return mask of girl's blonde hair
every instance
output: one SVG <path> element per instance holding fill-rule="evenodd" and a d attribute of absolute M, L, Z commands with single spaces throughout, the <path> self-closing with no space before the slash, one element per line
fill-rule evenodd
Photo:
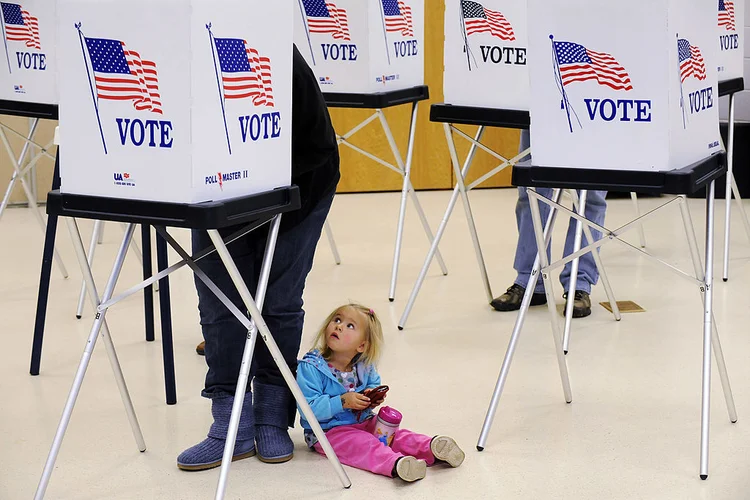
<path fill-rule="evenodd" d="M 333 319 L 342 309 L 351 308 L 361 313 L 366 318 L 366 322 L 364 326 L 366 347 L 363 353 L 358 357 L 357 362 L 362 362 L 367 365 L 375 365 L 379 360 L 383 350 L 384 338 L 381 323 L 374 311 L 370 308 L 354 303 L 351 303 L 341 306 L 332 311 L 322 325 L 314 341 L 313 349 L 319 350 L 324 359 L 329 359 L 332 354 L 332 350 L 328 347 L 326 337 L 326 328 Z"/>

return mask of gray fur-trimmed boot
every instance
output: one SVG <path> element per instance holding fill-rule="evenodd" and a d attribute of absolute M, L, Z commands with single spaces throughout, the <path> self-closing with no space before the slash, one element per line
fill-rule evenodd
<path fill-rule="evenodd" d="M 199 471 L 211 469 L 221 465 L 234 400 L 233 396 L 217 398 L 211 400 L 212 405 L 211 409 L 214 421 L 209 431 L 207 439 L 181 453 L 177 460 L 178 469 L 189 471 Z M 251 457 L 256 454 L 255 445 L 255 425 L 251 391 L 247 392 L 245 396 L 234 450 L 233 461 Z"/>
<path fill-rule="evenodd" d="M 292 395 L 287 387 L 260 383 L 256 381 L 253 388 L 255 393 L 254 409 L 255 413 L 255 436 L 258 458 L 265 463 L 282 463 L 293 459 L 294 444 L 288 433 L 289 415 L 289 409 L 292 401 Z"/>

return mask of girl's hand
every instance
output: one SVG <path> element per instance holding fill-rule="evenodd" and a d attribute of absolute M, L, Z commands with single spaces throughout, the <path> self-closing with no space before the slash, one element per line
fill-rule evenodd
<path fill-rule="evenodd" d="M 342 404 L 343 408 L 345 409 L 360 410 L 358 411 L 364 410 L 368 408 L 370 404 L 370 399 L 362 394 L 354 392 L 349 392 L 341 396 Z"/>

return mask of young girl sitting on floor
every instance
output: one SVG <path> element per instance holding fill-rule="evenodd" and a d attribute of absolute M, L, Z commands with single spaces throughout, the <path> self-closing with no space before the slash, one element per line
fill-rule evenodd
<path fill-rule="evenodd" d="M 390 477 L 397 477 L 409 482 L 425 478 L 427 467 L 440 460 L 458 468 L 466 456 L 453 439 L 446 436 L 429 437 L 403 429 L 397 430 L 390 447 L 383 444 L 373 433 L 378 419 L 370 408 L 369 391 L 381 385 L 381 379 L 375 367 L 382 350 L 383 336 L 381 324 L 373 310 L 356 304 L 350 304 L 338 308 L 330 315 L 317 335 L 313 348 L 298 364 L 297 381 L 340 461 L 344 464 Z M 306 442 L 320 454 L 325 454 L 303 415 L 300 422 L 305 431 Z"/>

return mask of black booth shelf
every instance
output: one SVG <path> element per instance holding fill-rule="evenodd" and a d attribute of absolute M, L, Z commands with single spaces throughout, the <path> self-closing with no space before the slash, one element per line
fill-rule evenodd
<path fill-rule="evenodd" d="M 743 199 L 750 198 L 750 123 L 741 123 L 739 122 L 735 124 L 735 132 L 733 162 L 733 172 L 738 188 Z M 715 192 L 717 198 L 725 198 L 726 194 L 726 181 L 722 179 L 716 183 Z M 721 134 L 725 144 L 727 144 L 728 138 L 728 124 L 722 123 L 720 127 Z M 690 195 L 690 197 L 701 198 L 705 198 L 705 189 L 702 189 Z"/>
<path fill-rule="evenodd" d="M 351 108 L 374 109 L 381 109 L 429 99 L 429 90 L 427 86 L 419 86 L 400 90 L 377 93 L 360 94 L 346 93 L 323 93 L 326 103 L 329 108 Z"/>
<path fill-rule="evenodd" d="M 58 106 L 51 104 L 25 103 L 16 101 L 0 100 L 0 115 L 5 115 L 44 119 L 54 120 L 58 120 Z"/>
<path fill-rule="evenodd" d="M 221 201 L 190 204 L 169 203 L 120 199 L 81 195 L 61 194 L 58 189 L 48 194 L 47 213 L 60 216 L 122 222 L 130 222 L 158 226 L 190 228 L 195 229 L 216 229 L 250 223 L 299 209 L 300 205 L 300 194 L 297 185 L 273 190 L 255 195 Z"/>
<path fill-rule="evenodd" d="M 513 168 L 512 183 L 517 186 L 592 190 L 625 191 L 654 194 L 688 194 L 695 193 L 726 173 L 726 154 L 718 153 L 681 169 L 663 172 L 656 172 L 566 168 L 564 167 L 544 167 L 534 166 L 529 162 L 518 164 Z"/>

